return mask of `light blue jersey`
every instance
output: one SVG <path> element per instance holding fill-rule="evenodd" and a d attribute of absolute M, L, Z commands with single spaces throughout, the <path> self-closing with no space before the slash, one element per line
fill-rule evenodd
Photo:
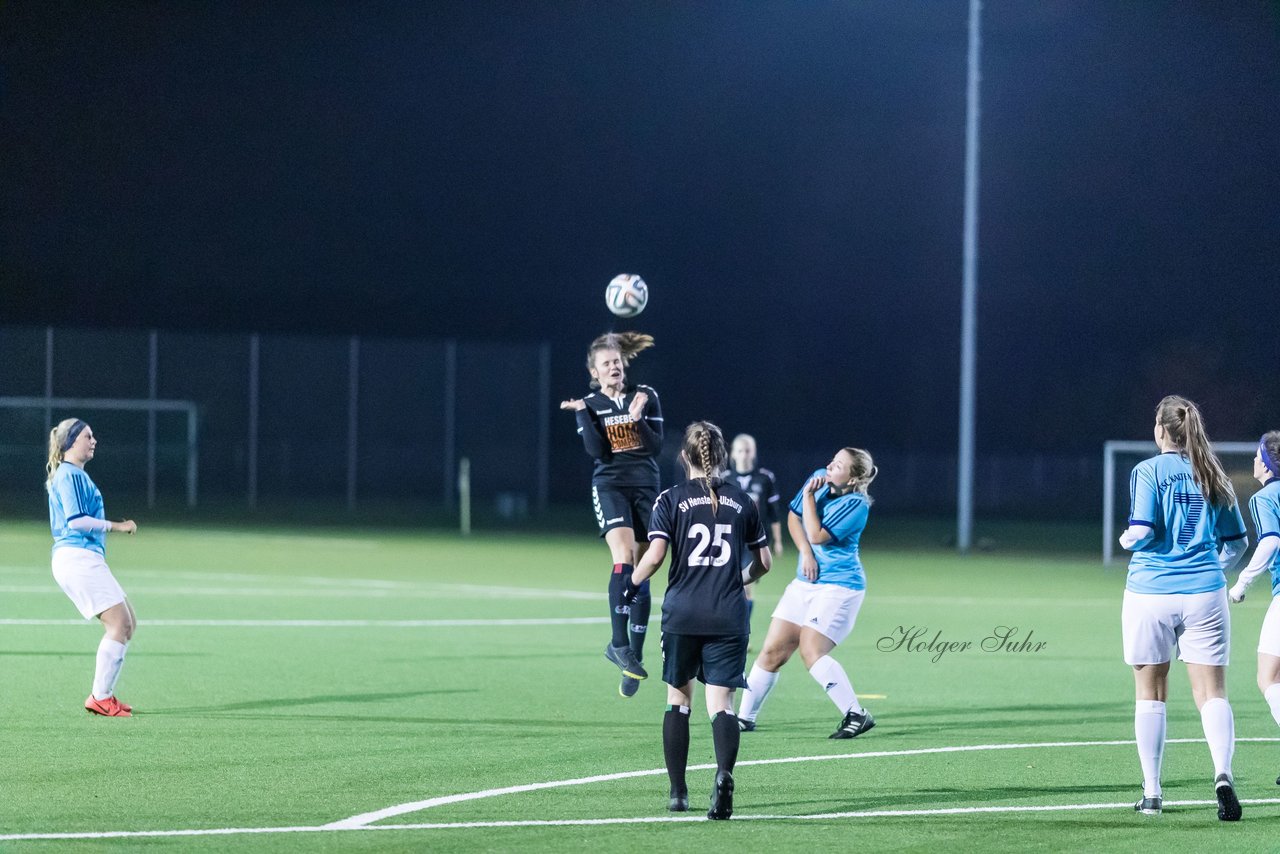
<path fill-rule="evenodd" d="M 866 586 L 865 572 L 859 558 L 859 541 L 867 521 L 870 501 L 867 495 L 855 491 L 836 496 L 832 496 L 830 485 L 826 484 L 815 493 L 815 501 L 822 528 L 832 536 L 828 543 L 811 546 L 820 571 L 816 583 L 833 584 L 856 590 L 863 590 Z M 803 486 L 790 504 L 790 511 L 803 518 Z M 826 476 L 826 469 L 819 469 L 809 478 Z M 796 578 L 805 579 L 802 568 L 798 565 Z"/>
<path fill-rule="evenodd" d="M 99 519 L 106 519 L 102 494 L 86 472 L 72 464 L 63 461 L 55 471 L 48 488 L 51 531 L 54 539 L 53 550 L 66 545 L 94 551 L 105 556 L 105 543 L 106 531 L 77 531 L 67 526 L 70 521 L 83 516 Z"/>
<path fill-rule="evenodd" d="M 1226 582 L 1217 553 L 1220 543 L 1244 538 L 1246 533 L 1239 506 L 1215 507 L 1208 502 L 1195 482 L 1190 462 L 1179 452 L 1167 452 L 1141 462 L 1133 469 L 1130 486 L 1131 500 L 1129 525 L 1149 525 L 1154 532 L 1151 538 L 1136 547 L 1130 562 L 1126 587 L 1132 592 L 1150 594 L 1192 594 L 1225 588 Z"/>
<path fill-rule="evenodd" d="M 1261 488 L 1250 500 L 1250 509 L 1259 545 L 1267 537 L 1280 537 L 1280 478 L 1271 478 Z M 1270 568 L 1272 580 L 1272 596 L 1280 595 L 1280 552 L 1274 559 Z"/>

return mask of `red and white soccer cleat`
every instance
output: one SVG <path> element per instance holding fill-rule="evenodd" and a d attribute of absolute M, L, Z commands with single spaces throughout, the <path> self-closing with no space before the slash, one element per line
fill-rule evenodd
<path fill-rule="evenodd" d="M 122 703 L 114 696 L 103 699 L 96 699 L 92 694 L 85 700 L 85 709 L 90 713 L 103 716 L 126 717 L 131 717 L 131 707 Z"/>

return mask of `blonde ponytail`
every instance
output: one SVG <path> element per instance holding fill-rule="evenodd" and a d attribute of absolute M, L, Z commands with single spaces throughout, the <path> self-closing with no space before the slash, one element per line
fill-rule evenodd
<path fill-rule="evenodd" d="M 847 447 L 842 450 L 853 459 L 849 489 L 867 496 L 869 505 L 871 500 L 868 490 L 871 483 L 879 473 L 870 453 L 863 449 Z"/>
<path fill-rule="evenodd" d="M 51 487 L 53 475 L 63 460 L 65 453 L 63 449 L 71 429 L 80 420 L 75 418 L 68 418 L 58 423 L 50 432 L 48 447 L 48 454 L 46 468 L 46 490 Z"/>

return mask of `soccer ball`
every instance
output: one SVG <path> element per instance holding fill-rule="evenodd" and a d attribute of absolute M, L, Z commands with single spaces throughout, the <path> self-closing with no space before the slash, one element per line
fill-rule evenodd
<path fill-rule="evenodd" d="M 639 315 L 647 305 L 648 293 L 647 285 L 639 275 L 631 274 L 620 274 L 611 280 L 606 289 L 606 305 L 611 312 L 619 317 L 630 318 Z"/>

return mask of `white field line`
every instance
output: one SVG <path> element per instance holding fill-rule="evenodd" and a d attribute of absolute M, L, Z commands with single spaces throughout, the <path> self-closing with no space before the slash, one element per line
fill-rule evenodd
<path fill-rule="evenodd" d="M 425 588 L 392 589 L 378 588 L 304 588 L 169 586 L 156 586 L 129 584 L 126 579 L 125 586 L 129 593 L 163 596 L 192 597 L 260 597 L 273 596 L 285 598 L 368 598 L 377 599 L 404 598 L 437 600 L 444 599 L 535 599 L 558 600 L 569 599 L 598 602 L 606 601 L 606 593 L 584 593 L 573 591 L 543 591 L 528 589 L 495 587 L 463 589 L 451 587 L 434 590 Z M 64 595 L 52 581 L 47 585 L 0 585 L 0 593 L 43 595 Z"/>
<path fill-rule="evenodd" d="M 607 595 L 601 592 L 428 581 L 413 581 L 311 576 L 287 576 L 226 572 L 205 572 L 184 570 L 127 569 L 120 574 L 126 582 L 135 577 L 158 578 L 172 582 L 179 579 L 199 582 L 220 581 L 259 583 L 278 585 L 282 583 L 317 586 L 317 591 L 293 586 L 285 590 L 251 586 L 235 587 L 180 586 L 147 588 L 129 584 L 129 589 L 146 592 L 181 595 L 277 595 L 300 596 L 358 595 L 384 597 L 393 595 L 438 598 L 460 598 L 476 596 L 486 598 L 570 599 L 588 601 L 603 601 Z M 60 592 L 55 584 L 0 585 L 0 592 L 23 593 Z M 2 565 L 0 573 L 29 574 L 42 579 L 49 577 L 49 567 Z"/>
<path fill-rule="evenodd" d="M 519 785 L 437 797 L 393 806 L 356 815 L 324 826 L 336 829 L 346 829 L 367 825 L 393 817 L 449 804 L 547 789 L 581 785 L 647 776 L 657 776 L 667 774 L 665 768 L 623 772 L 571 779 Z M 1134 745 L 1134 740 L 1112 740 L 1106 741 L 1025 743 L 972 745 L 810 756 L 791 757 L 740 761 L 738 767 L 748 766 L 786 764 L 954 753 L 1041 748 L 1111 746 Z M 1239 738 L 1236 742 L 1280 742 L 1280 738 Z M 1204 739 L 1168 739 L 1167 743 L 1202 743 Z M 690 765 L 690 771 L 715 769 L 716 764 Z"/>
<path fill-rule="evenodd" d="M 512 793 L 643 776 L 655 776 L 667 773 L 663 768 L 500 788 L 433 799 L 361 815 L 324 825 L 276 827 L 12 834 L 0 835 L 0 841 L 92 839 L 204 836 L 355 831 L 455 829 L 545 826 L 589 826 L 698 821 L 708 820 L 699 816 L 664 816 L 550 820 L 448 822 L 393 825 L 372 825 L 373 816 L 385 817 L 427 807 Z M 993 813 L 1075 811 L 1079 810 L 1132 809 L 1132 803 L 1124 803 L 935 808 L 928 809 L 856 811 L 803 815 L 738 815 L 734 820 L 804 821 L 848 818 L 917 817 Z M 807 756 L 742 761 L 738 766 L 979 751 L 1064 747 L 1115 746 L 1134 745 L 1132 740 L 1061 742 L 973 745 L 850 754 Z M 1213 805 L 1216 801 L 1166 801 L 1165 806 L 1192 806 Z M 1244 805 L 1267 805 L 1280 803 L 1280 799 L 1242 799 Z M 1279 742 L 1280 738 L 1240 738 L 1237 742 Z M 1170 739 L 1170 743 L 1202 743 L 1201 739 Z M 708 770 L 715 765 L 697 765 L 688 770 Z"/>
<path fill-rule="evenodd" d="M 448 619 L 392 620 L 335 620 L 313 619 L 285 620 L 255 619 L 139 619 L 138 624 L 143 627 L 250 627 L 273 628 L 403 628 L 535 626 L 570 625 L 596 625 L 609 623 L 609 617 L 582 617 L 578 618 Z M 0 620 L 0 626 L 84 626 L 87 622 L 82 619 L 43 619 L 8 618 Z"/>
<path fill-rule="evenodd" d="M 670 815 L 590 819 L 530 820 L 447 822 L 388 825 L 364 825 L 348 827 L 312 826 L 92 832 L 12 834 L 0 835 L 0 841 L 23 841 L 249 835 L 297 833 L 485 829 L 541 827 L 626 825 L 710 821 L 701 815 L 675 816 Z M 799 815 L 737 814 L 733 821 L 802 821 L 868 818 L 923 817 L 977 814 L 1034 813 L 1098 810 L 1132 810 L 1132 802 L 1058 805 L 1039 805 L 859 811 Z M 1166 807 L 1214 806 L 1216 801 L 1204 800 L 1164 801 Z M 1280 805 L 1280 798 L 1241 799 L 1244 806 Z"/>

